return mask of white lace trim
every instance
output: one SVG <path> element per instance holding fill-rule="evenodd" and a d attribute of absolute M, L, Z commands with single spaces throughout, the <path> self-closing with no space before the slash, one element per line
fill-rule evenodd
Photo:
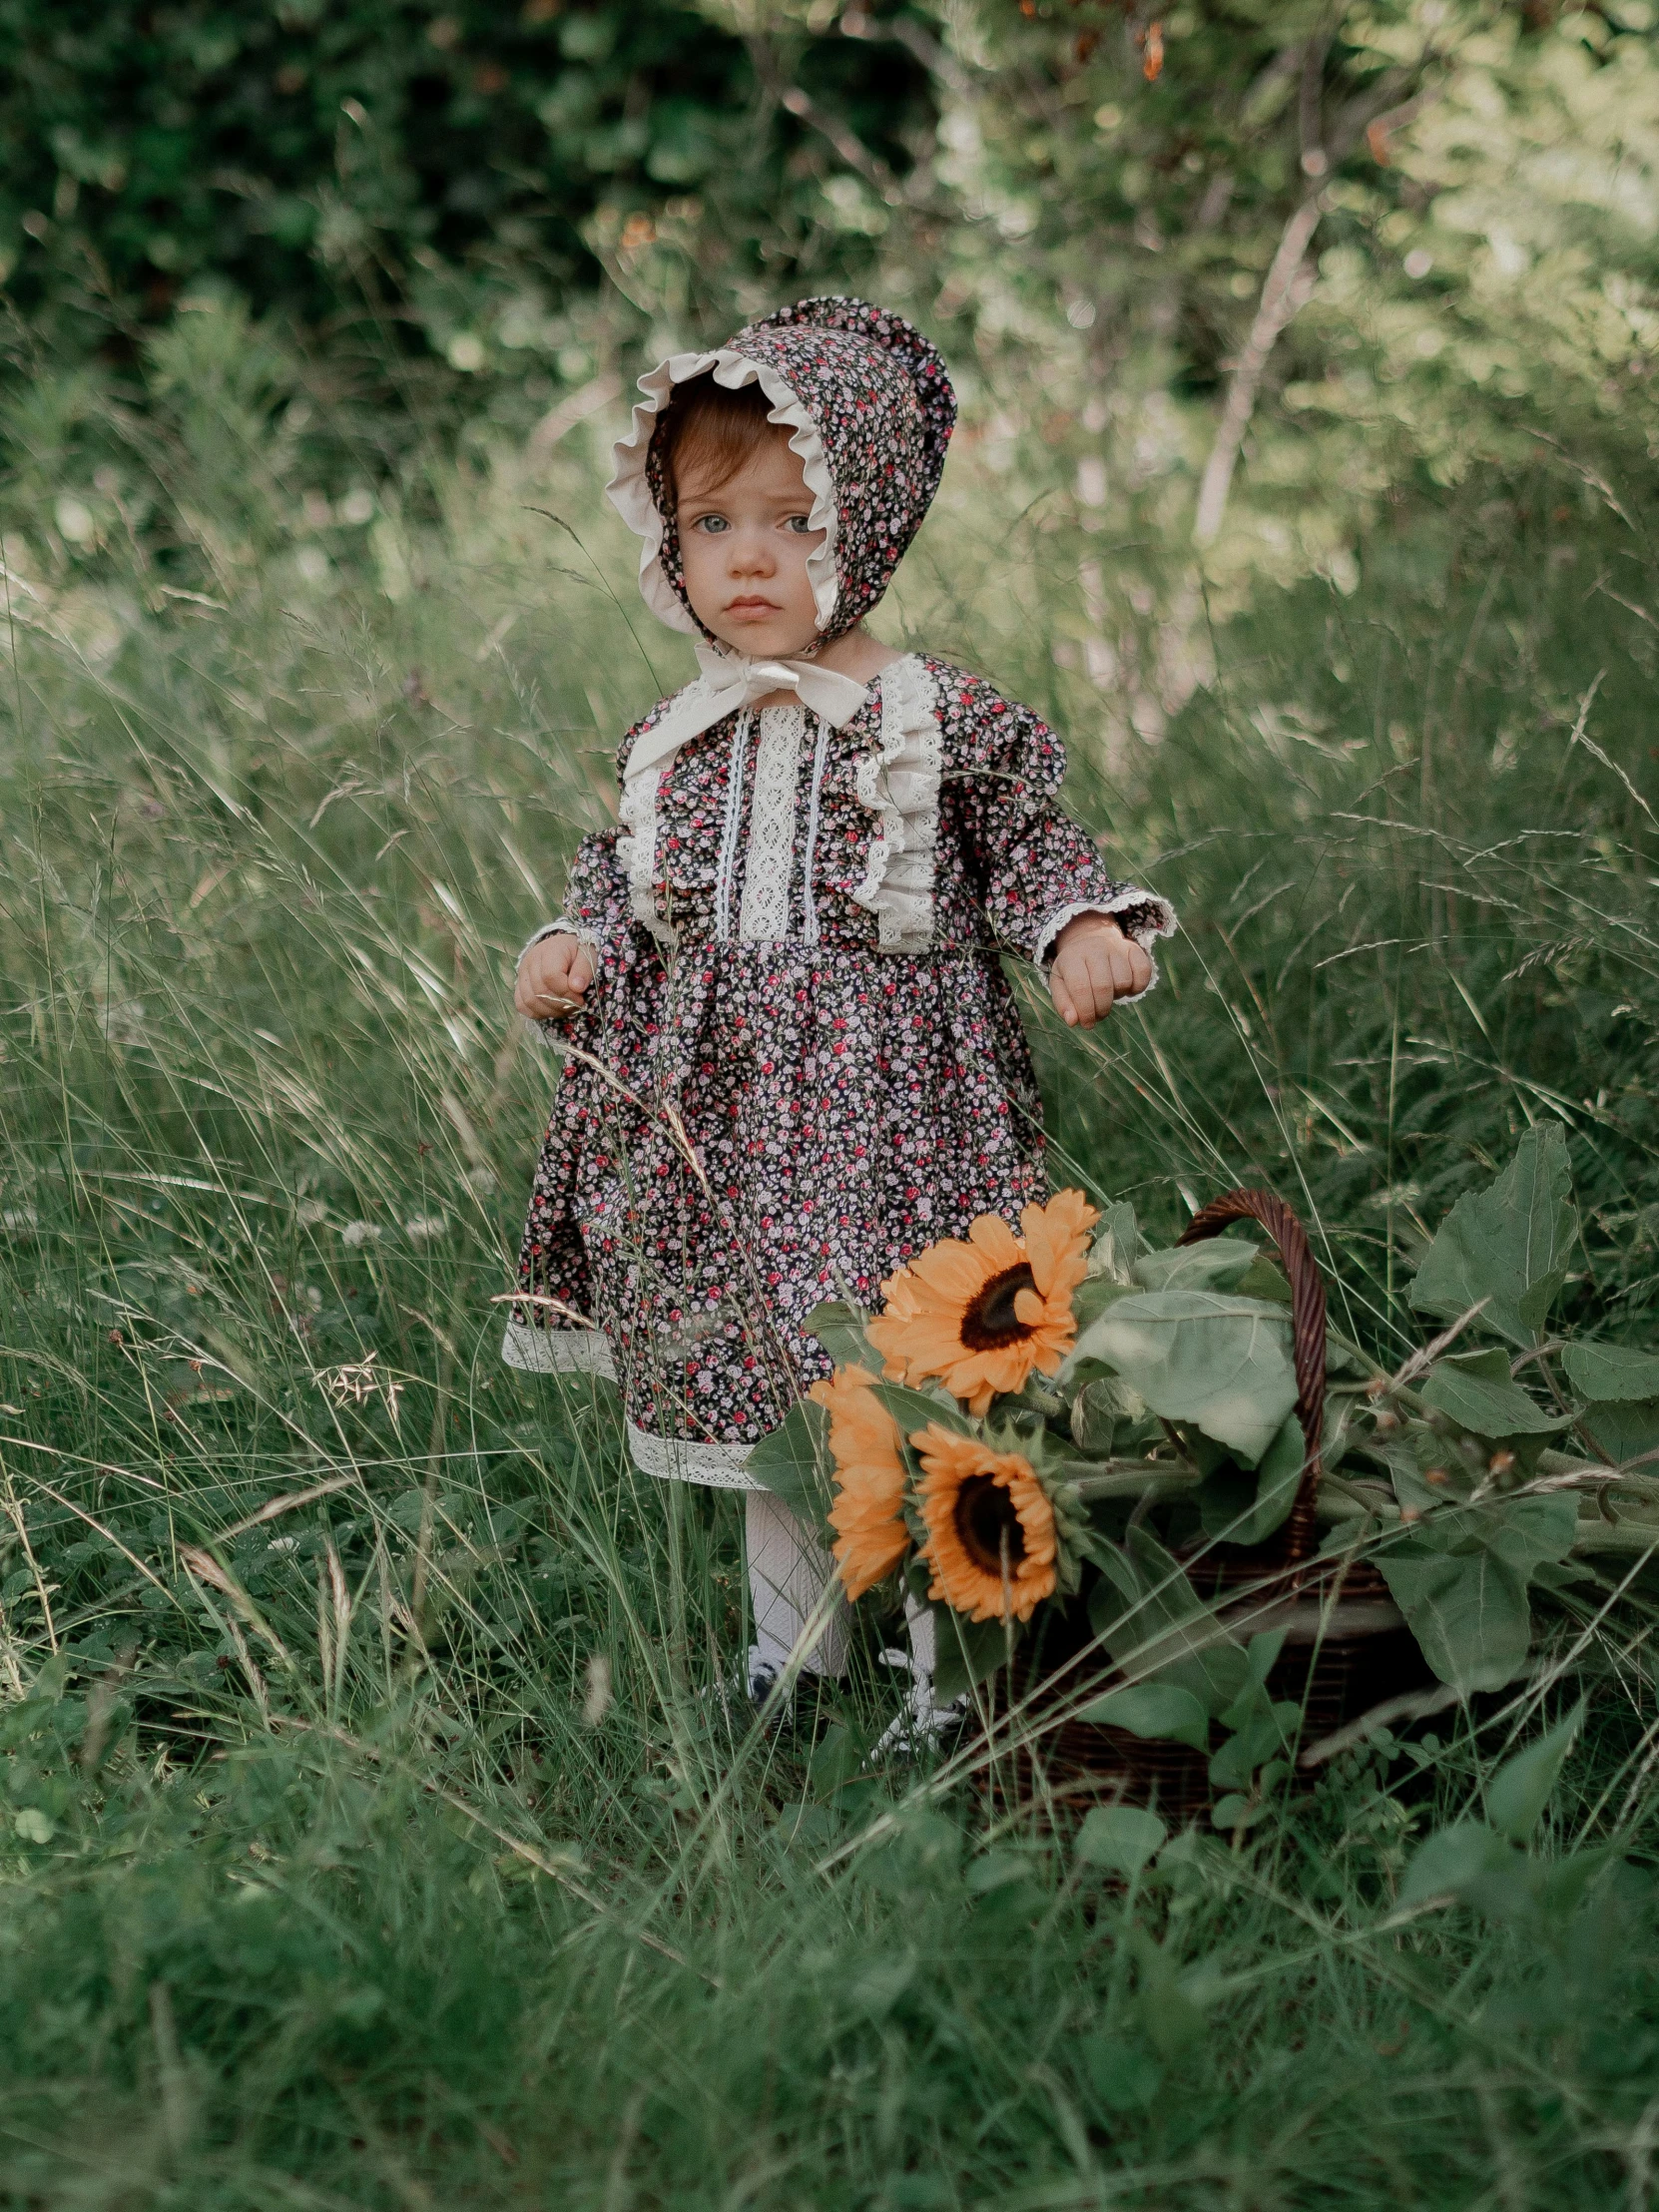
<path fill-rule="evenodd" d="M 614 1355 L 608 1338 L 600 1330 L 548 1329 L 509 1322 L 502 1342 L 501 1357 L 505 1364 L 526 1372 L 563 1374 L 586 1373 L 616 1381 Z"/>
<path fill-rule="evenodd" d="M 855 790 L 861 804 L 880 819 L 869 848 L 864 878 L 850 896 L 877 916 L 879 950 L 903 955 L 928 949 L 933 935 L 935 862 L 943 745 L 931 676 L 917 656 L 906 656 L 881 671 L 881 728 L 879 749 L 858 765 Z"/>
<path fill-rule="evenodd" d="M 600 941 L 596 933 L 582 923 L 563 915 L 541 925 L 526 942 L 516 957 L 515 972 L 529 952 L 537 944 L 553 934 L 565 933 L 573 935 L 581 943 L 592 949 L 598 950 Z"/>
<path fill-rule="evenodd" d="M 704 1486 L 752 1491 L 762 1487 L 746 1469 L 752 1444 L 728 1444 L 656 1435 L 644 1430 L 630 1418 L 626 1423 L 630 1451 L 636 1465 L 644 1472 L 660 1479 L 680 1480 Z"/>
<path fill-rule="evenodd" d="M 665 944 L 671 946 L 677 942 L 677 930 L 658 914 L 654 884 L 660 768 L 650 768 L 641 773 L 627 775 L 623 785 L 619 813 L 624 832 L 617 840 L 616 856 L 627 880 L 631 913 Z"/>
<path fill-rule="evenodd" d="M 780 942 L 789 938 L 791 888 L 794 869 L 799 762 L 807 722 L 803 709 L 786 707 L 761 710 L 738 935 L 747 942 Z"/>
<path fill-rule="evenodd" d="M 839 591 L 836 567 L 837 505 L 822 438 L 806 407 L 780 372 L 727 347 L 711 351 L 675 353 L 638 380 L 644 399 L 635 405 L 630 433 L 614 447 L 614 468 L 606 493 L 625 522 L 643 541 L 639 575 L 641 594 L 650 610 L 672 629 L 700 636 L 698 625 L 669 582 L 660 562 L 664 526 L 647 481 L 647 461 L 654 422 L 676 385 L 713 370 L 716 383 L 733 390 L 757 381 L 772 404 L 768 420 L 791 428 L 790 448 L 802 461 L 806 484 L 813 495 L 808 527 L 825 532 L 824 541 L 807 560 L 821 630 L 831 621 Z"/>
<path fill-rule="evenodd" d="M 1032 953 L 1034 964 L 1045 969 L 1051 963 L 1056 939 L 1070 921 L 1085 913 L 1116 915 L 1135 909 L 1150 909 L 1152 917 L 1125 932 L 1151 956 L 1154 940 L 1176 934 L 1177 924 L 1174 909 L 1166 899 L 1132 886 L 1105 900 L 1089 899 L 1060 908 L 1045 921 Z M 1159 972 L 1154 955 L 1150 979 L 1141 992 L 1117 997 L 1116 1004 L 1131 1004 L 1148 994 L 1158 984 Z"/>

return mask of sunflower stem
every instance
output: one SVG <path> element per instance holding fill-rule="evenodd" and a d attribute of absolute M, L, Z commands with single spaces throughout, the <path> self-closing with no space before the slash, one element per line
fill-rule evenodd
<path fill-rule="evenodd" d="M 1116 1497 L 1139 1497 L 1149 1492 L 1154 1499 L 1182 1494 L 1202 1478 L 1200 1469 L 1188 1462 L 1105 1461 L 1098 1472 L 1065 1477 L 1081 1502 Z"/>

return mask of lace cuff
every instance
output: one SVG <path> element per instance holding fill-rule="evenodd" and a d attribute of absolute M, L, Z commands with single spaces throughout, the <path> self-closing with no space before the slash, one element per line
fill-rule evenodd
<path fill-rule="evenodd" d="M 527 941 L 516 956 L 515 973 L 531 949 L 551 935 L 563 933 L 572 935 L 582 944 L 597 951 L 600 941 L 596 933 L 583 923 L 562 915 L 553 920 L 542 924 Z"/>
<path fill-rule="evenodd" d="M 1044 922 L 1031 954 L 1036 965 L 1046 972 L 1053 959 L 1057 939 L 1067 924 L 1081 914 L 1100 913 L 1116 919 L 1122 932 L 1150 955 L 1156 938 L 1174 935 L 1177 925 L 1173 907 L 1163 898 L 1131 885 L 1104 899 L 1086 899 L 1060 908 Z M 1117 1004 L 1135 1003 L 1157 985 L 1159 977 L 1156 959 L 1153 955 L 1152 973 L 1143 991 L 1118 997 Z"/>

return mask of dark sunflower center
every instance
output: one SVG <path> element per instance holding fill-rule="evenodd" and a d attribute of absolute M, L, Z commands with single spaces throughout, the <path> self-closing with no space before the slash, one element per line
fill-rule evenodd
<path fill-rule="evenodd" d="M 978 1570 L 1000 1580 L 1005 1547 L 1009 1575 L 1013 1576 L 1024 1556 L 1024 1533 L 1008 1490 L 988 1476 L 974 1476 L 964 1481 L 958 1490 L 953 1513 L 955 1530 L 965 1552 Z"/>
<path fill-rule="evenodd" d="M 962 1318 L 960 1334 L 963 1345 L 971 1351 L 989 1351 L 1026 1340 L 1033 1334 L 1030 1328 L 1019 1319 L 1014 1308 L 1018 1292 L 1035 1288 L 1031 1267 L 1023 1262 L 991 1278 L 967 1307 Z"/>

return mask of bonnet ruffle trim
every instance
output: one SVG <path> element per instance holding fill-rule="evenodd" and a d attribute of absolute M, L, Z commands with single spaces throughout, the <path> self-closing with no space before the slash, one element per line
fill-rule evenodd
<path fill-rule="evenodd" d="M 704 634 L 663 571 L 660 559 L 665 527 L 648 483 L 648 459 L 654 424 L 677 385 L 711 371 L 717 384 L 735 390 L 757 381 L 772 404 L 768 420 L 792 429 L 788 448 L 801 459 L 806 484 L 813 497 L 808 527 L 825 532 L 823 543 L 807 558 L 807 570 L 821 629 L 831 621 L 839 592 L 836 566 L 837 506 L 823 440 L 806 407 L 778 370 L 727 347 L 674 354 L 638 380 L 644 398 L 634 405 L 632 430 L 615 448 L 616 469 L 605 490 L 628 527 L 643 541 L 639 574 L 641 594 L 651 612 L 671 628 L 693 637 Z"/>
<path fill-rule="evenodd" d="M 890 953 L 919 953 L 931 948 L 934 920 L 934 890 L 943 746 L 932 678 L 922 660 L 910 655 L 888 666 L 880 675 L 881 720 L 879 749 L 859 763 L 855 787 L 859 802 L 879 819 L 867 855 L 865 875 L 850 897 L 877 917 L 879 950 Z"/>

